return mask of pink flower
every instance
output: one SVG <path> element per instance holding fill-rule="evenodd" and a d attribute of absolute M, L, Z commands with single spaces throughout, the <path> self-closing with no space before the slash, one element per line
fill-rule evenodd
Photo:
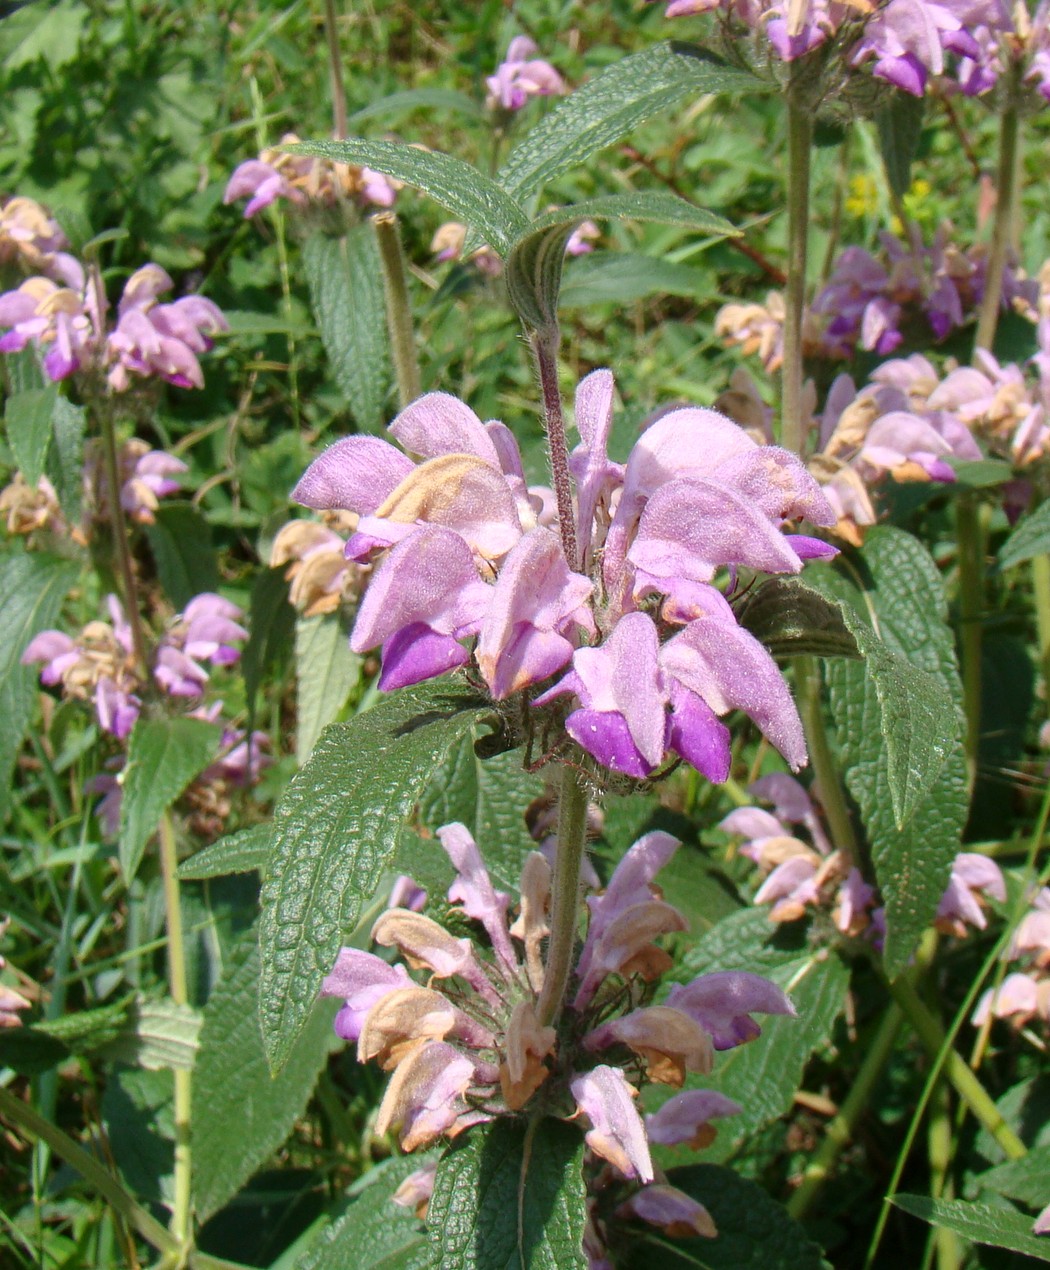
<path fill-rule="evenodd" d="M 526 36 L 518 36 L 511 40 L 505 59 L 493 75 L 486 79 L 488 90 L 487 105 L 509 111 L 520 110 L 531 96 L 561 95 L 567 89 L 559 73 L 546 61 L 531 56 L 538 51 L 534 42 Z"/>

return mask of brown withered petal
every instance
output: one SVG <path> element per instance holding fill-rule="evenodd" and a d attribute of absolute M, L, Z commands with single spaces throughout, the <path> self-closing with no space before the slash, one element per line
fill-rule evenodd
<path fill-rule="evenodd" d="M 397 947 L 413 969 L 427 968 L 439 978 L 462 974 L 473 959 L 469 940 L 455 938 L 431 918 L 407 909 L 390 909 L 380 916 L 372 929 L 372 939 L 380 945 Z"/>
<path fill-rule="evenodd" d="M 446 998 L 434 990 L 421 987 L 410 987 L 396 990 L 382 997 L 366 1015 L 358 1042 L 358 1060 L 363 1063 L 375 1057 L 384 1071 L 394 1068 L 413 1050 L 420 1040 L 442 1040 L 454 1027 L 457 1013 Z"/>
<path fill-rule="evenodd" d="M 617 1041 L 624 1043 L 647 1062 L 650 1080 L 678 1087 L 682 1085 L 686 1071 L 706 1074 L 712 1070 L 714 1053 L 712 1039 L 696 1021 L 680 1010 L 667 1006 L 655 1006 L 640 1009 L 597 1028 L 584 1038 L 584 1047 L 593 1052 Z"/>
<path fill-rule="evenodd" d="M 377 1114 L 375 1132 L 381 1136 L 397 1125 L 401 1125 L 400 1142 L 403 1149 L 410 1152 L 430 1142 L 453 1127 L 460 1115 L 468 1110 L 462 1096 L 475 1077 L 474 1064 L 452 1046 L 442 1041 L 420 1041 L 395 1069 Z"/>
<path fill-rule="evenodd" d="M 541 952 L 541 940 L 550 932 L 546 919 L 546 910 L 550 898 L 552 874 L 550 864 L 540 852 L 531 852 L 526 859 L 521 876 L 521 904 L 520 915 L 510 929 L 510 933 L 525 943 L 526 967 L 531 987 L 538 993 L 543 989 L 543 966 Z"/>
<path fill-rule="evenodd" d="M 532 1002 L 522 1001 L 517 1004 L 512 1012 L 505 1037 L 505 1060 L 500 1069 L 500 1082 L 505 1101 L 511 1110 L 519 1110 L 546 1079 L 550 1072 L 542 1059 L 553 1052 L 556 1038 L 555 1028 L 539 1025 Z"/>

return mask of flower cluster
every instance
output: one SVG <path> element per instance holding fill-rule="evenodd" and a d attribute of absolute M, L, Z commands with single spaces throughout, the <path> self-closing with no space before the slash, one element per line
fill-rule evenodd
<path fill-rule="evenodd" d="M 47 630 L 34 637 L 21 656 L 23 664 L 42 663 L 41 682 L 48 686 L 61 686 L 64 697 L 92 701 L 100 727 L 120 739 L 128 735 L 142 708 L 142 694 L 147 686 L 136 663 L 133 631 L 116 596 L 106 597 L 110 621 L 92 620 L 75 639 L 58 630 Z M 200 699 L 209 675 L 200 662 L 227 667 L 241 656 L 236 646 L 248 633 L 238 622 L 242 615 L 238 607 L 214 593 L 204 593 L 191 600 L 182 614 L 178 615 L 157 644 L 151 679 L 168 695 Z"/>
<path fill-rule="evenodd" d="M 232 173 L 222 200 L 227 204 L 247 198 L 244 216 L 248 219 L 280 198 L 295 206 L 334 206 L 347 201 L 363 206 L 371 205 L 385 208 L 393 205 L 400 184 L 371 169 L 304 155 L 287 153 L 287 147 L 300 143 L 300 138 L 292 132 L 282 137 L 280 146 L 263 150 L 259 157 L 240 164 Z"/>
<path fill-rule="evenodd" d="M 758 778 L 748 789 L 755 798 L 774 804 L 772 812 L 756 805 L 737 808 L 724 818 L 718 827 L 745 840 L 738 850 L 760 868 L 765 876 L 753 899 L 756 904 L 771 904 L 770 919 L 775 922 L 794 921 L 813 911 L 829 911 L 835 927 L 844 935 L 869 937 L 880 946 L 885 927 L 884 914 L 876 891 L 842 852 L 833 846 L 811 793 L 788 774 L 777 773 Z M 968 926 L 983 930 L 988 925 L 982 900 L 1005 901 L 1005 883 L 999 867 L 989 857 L 963 851 L 953 862 L 948 885 L 938 906 L 934 925 L 942 932 L 964 938 Z M 797 836 L 803 829 L 807 841 Z"/>
<path fill-rule="evenodd" d="M 956 59 L 957 86 L 972 96 L 993 86 L 999 68 L 1000 42 L 1013 28 L 1008 10 L 1001 0 L 893 0 L 877 5 L 865 0 L 805 0 L 799 4 L 769 3 L 764 0 L 670 0 L 665 4 L 668 18 L 714 11 L 721 15 L 726 41 L 750 32 L 766 42 L 774 57 L 788 63 L 839 40 L 844 68 L 870 66 L 872 75 L 914 96 L 922 96 L 931 77 L 946 74 L 949 54 Z"/>
<path fill-rule="evenodd" d="M 482 929 L 489 945 L 454 935 L 423 913 L 391 908 L 378 919 L 372 933 L 375 943 L 396 949 L 399 959 L 391 962 L 369 952 L 344 947 L 322 991 L 344 1002 L 334 1021 L 337 1035 L 356 1043 L 359 1061 L 375 1060 L 392 1075 L 374 1125 L 377 1135 L 396 1130 L 403 1150 L 412 1151 L 488 1120 L 530 1109 L 580 1122 L 590 1154 L 612 1168 L 587 1170 L 597 1189 L 586 1243 L 594 1260 L 608 1246 L 616 1221 L 632 1217 L 655 1223 L 674 1233 L 714 1235 L 713 1222 L 700 1204 L 664 1182 L 653 1163 L 649 1143 L 703 1145 L 711 1138 L 710 1119 L 740 1111 L 734 1103 L 713 1091 L 689 1090 L 673 1096 L 655 1113 L 643 1118 L 635 1103 L 639 1085 L 649 1080 L 680 1088 L 687 1072 L 710 1073 L 716 1051 L 733 1048 L 760 1035 L 752 1013 L 794 1015 L 792 1004 L 775 984 L 748 972 L 711 973 L 671 987 L 661 1004 L 650 1004 L 671 959 L 655 940 L 687 927 L 680 912 L 661 898 L 652 881 L 679 845 L 667 833 L 651 832 L 635 843 L 621 860 L 604 891 L 588 898 L 589 927 L 576 969 L 566 1016 L 557 1030 L 539 1015 L 544 975 L 540 946 L 546 935 L 552 870 L 541 853 L 529 854 L 523 868 L 518 916 L 509 924 L 510 897 L 494 888 L 476 844 L 463 824 L 440 828 L 439 838 L 457 873 L 447 898 Z M 425 1202 L 434 1179 L 430 1170 L 414 1175 L 399 1199 L 416 1208 Z M 409 971 L 426 971 L 427 983 L 418 983 Z"/>
<path fill-rule="evenodd" d="M 881 259 L 861 247 L 848 247 L 840 254 L 827 281 L 805 315 L 804 352 L 808 359 L 847 360 L 860 348 L 885 357 L 899 348 L 908 332 L 919 331 L 939 342 L 974 319 L 984 294 L 986 248 L 982 245 L 962 251 L 950 242 L 951 227 L 941 226 L 929 247 L 922 242 L 918 227 L 912 227 L 908 243 L 887 232 L 880 234 Z M 765 305 L 733 303 L 722 308 L 716 318 L 716 332 L 730 344 L 739 346 L 748 354 L 758 354 L 766 371 L 776 371 L 782 359 L 783 298 L 772 292 Z M 1034 316 L 1040 287 L 1009 264 L 1003 271 L 1002 308 Z"/>
<path fill-rule="evenodd" d="M 547 61 L 534 57 L 538 50 L 536 44 L 527 36 L 516 36 L 509 44 L 506 56 L 493 75 L 486 79 L 487 93 L 486 106 L 509 112 L 520 110 L 531 97 L 560 95 L 566 92 L 566 86 L 560 74 Z"/>
<path fill-rule="evenodd" d="M 1005 960 L 1018 963 L 1018 967 L 1009 973 L 997 989 L 989 989 L 981 997 L 972 1018 L 974 1024 L 980 1026 L 990 1018 L 1008 1019 L 1019 1029 L 1036 1017 L 1050 1024 L 1050 888 L 1044 887 L 1038 892 L 1004 953 Z"/>
<path fill-rule="evenodd" d="M 64 250 L 70 245 L 60 227 L 41 205 L 26 197 L 16 196 L 5 200 L 0 208 L 0 265 L 17 262 L 29 270 L 60 280 L 76 268 L 76 262 Z"/>
<path fill-rule="evenodd" d="M 716 782 L 729 775 L 729 733 L 718 717 L 738 708 L 748 714 L 796 768 L 806 761 L 802 729 L 791 695 L 767 650 L 741 626 L 715 578 L 725 568 L 733 585 L 740 569 L 797 574 L 807 559 L 835 555 L 835 549 L 812 537 L 781 532 L 789 519 L 834 524 L 833 509 L 799 459 L 780 448 L 759 445 L 731 420 L 713 410 L 683 407 L 660 414 L 642 433 L 624 467 L 607 458 L 614 392 L 611 373 L 597 370 L 579 384 L 575 419 L 581 440 L 569 459 L 576 493 L 574 520 L 554 532 L 551 491 L 527 487 L 516 442 L 503 422 L 482 422 L 463 402 L 444 394 L 427 394 L 401 412 L 389 429 L 407 453 L 376 437 L 353 436 L 338 442 L 311 464 L 292 496 L 316 510 L 344 509 L 359 517 L 345 554 L 362 563 L 379 560 L 359 608 L 350 644 L 359 653 L 382 645 L 381 689 L 390 690 L 470 665 L 497 702 L 563 675 L 532 702 L 539 707 L 558 701 L 569 735 L 602 765 L 633 777 L 647 777 L 673 751 Z"/>
<path fill-rule="evenodd" d="M 184 388 L 204 386 L 198 355 L 212 348 L 212 336 L 228 328 L 228 323 L 213 301 L 192 294 L 168 303 L 158 303 L 158 297 L 173 287 L 173 281 L 159 265 L 147 264 L 130 276 L 119 302 L 115 327 L 107 332 L 104 294 L 97 276 L 87 273 L 77 261 L 67 256 L 68 266 L 60 283 L 44 275 L 31 276 L 16 289 L 0 295 L 0 328 L 10 328 L 0 339 L 0 352 L 18 351 L 32 343 L 42 350 L 44 370 L 53 381 L 64 380 L 79 371 L 93 371 L 104 376 L 112 392 L 125 392 L 134 381 L 155 377 Z"/>

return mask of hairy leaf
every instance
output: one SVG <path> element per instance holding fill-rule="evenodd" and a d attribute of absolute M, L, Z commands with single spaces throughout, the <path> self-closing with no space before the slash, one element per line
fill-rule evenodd
<path fill-rule="evenodd" d="M 362 658 L 350 649 L 348 633 L 338 613 L 298 619 L 295 626 L 295 647 L 297 678 L 297 754 L 300 766 L 306 761 L 323 729 L 335 719 L 361 675 Z"/>
<path fill-rule="evenodd" d="M 295 629 L 295 611 L 288 599 L 288 584 L 280 567 L 260 570 L 253 583 L 249 613 L 249 638 L 240 661 L 248 701 L 253 703 L 265 673 L 285 655 Z"/>
<path fill-rule="evenodd" d="M 10 802 L 12 785 L 11 776 L 19 749 L 33 714 L 39 665 L 21 665 L 20 657 L 33 637 L 56 623 L 63 602 L 79 573 L 79 565 L 44 553 L 11 554 L 0 562 L 0 718 L 4 719 L 0 733 L 0 816 L 6 815 Z"/>
<path fill-rule="evenodd" d="M 594 154 L 622 138 L 650 118 L 668 110 L 685 99 L 707 93 L 768 92 L 763 83 L 747 73 L 731 68 L 711 53 L 692 45 L 669 41 L 621 59 L 558 103 L 513 150 L 497 177 L 501 187 L 523 200 L 557 177 L 585 163 Z"/>
<path fill-rule="evenodd" d="M 283 1065 L 311 1012 L 324 976 L 332 969 L 343 936 L 352 930 L 395 852 L 405 819 L 437 764 L 469 730 L 481 704 L 455 680 L 444 679 L 395 693 L 352 721 L 329 726 L 310 757 L 291 782 L 275 813 L 272 851 L 263 891 L 259 941 L 262 957 L 260 1008 L 268 1058 L 275 1071 Z"/>
<path fill-rule="evenodd" d="M 420 1153 L 391 1159 L 370 1170 L 350 1189 L 347 1207 L 330 1225 L 297 1263 L 297 1270 L 387 1270 L 428 1270 L 429 1256 L 424 1227 L 411 1211 L 394 1203 L 391 1197 L 402 1182 L 434 1157 Z"/>
<path fill-rule="evenodd" d="M 998 562 L 1000 569 L 1007 569 L 1040 555 L 1050 553 L 1050 501 L 1046 501 L 1018 524 L 1000 549 Z"/>
<path fill-rule="evenodd" d="M 114 1037 L 101 1047 L 100 1052 L 108 1061 L 117 1062 L 149 1070 L 174 1069 L 190 1070 L 194 1066 L 201 1023 L 200 1014 L 189 1005 L 179 1005 L 169 998 L 156 1000 L 138 997 L 131 1002 L 124 1022 Z"/>
<path fill-rule="evenodd" d="M 215 724 L 192 718 L 154 719 L 139 717 L 129 737 L 127 765 L 124 769 L 120 818 L 119 856 L 125 881 L 129 884 L 137 871 L 148 839 L 157 829 L 161 816 L 214 758 L 222 730 Z"/>
<path fill-rule="evenodd" d="M 181 880 L 199 880 L 265 869 L 270 853 L 272 833 L 272 825 L 267 823 L 246 828 L 226 836 L 197 852 L 179 866 L 178 875 Z"/>
<path fill-rule="evenodd" d="M 117 1066 L 108 1075 L 101 1108 L 110 1148 L 124 1181 L 140 1201 L 171 1203 L 173 1198 L 174 1137 L 173 1076 L 170 1071 L 148 1071 Z"/>
<path fill-rule="evenodd" d="M 560 295 L 561 310 L 604 303 L 615 303 L 619 305 L 654 294 L 688 296 L 694 297 L 710 292 L 712 284 L 711 275 L 703 269 L 638 253 L 607 251 L 597 251 L 566 262 Z"/>
<path fill-rule="evenodd" d="M 917 155 L 922 133 L 925 110 L 925 100 L 896 90 L 889 97 L 886 104 L 876 112 L 875 117 L 883 160 L 890 187 L 899 198 L 907 193 L 911 183 L 911 167 Z"/>
<path fill-rule="evenodd" d="M 587 1262 L 581 1246 L 586 1213 L 583 1174 L 583 1136 L 578 1127 L 546 1118 L 535 1123 L 534 1131 L 521 1121 L 499 1120 L 466 1133 L 441 1158 L 427 1215 L 427 1226 L 434 1270 L 584 1270 Z"/>
<path fill-rule="evenodd" d="M 47 457 L 47 474 L 55 489 L 61 509 L 69 522 L 76 522 L 80 519 L 83 491 L 83 460 L 86 425 L 86 410 L 82 407 L 74 405 L 60 395 L 55 402 L 52 418 L 52 440 Z"/>
<path fill-rule="evenodd" d="M 194 1114 L 192 1130 L 193 1191 L 197 1212 L 203 1219 L 222 1207 L 283 1142 L 307 1104 L 334 1037 L 331 1026 L 336 1004 L 326 1001 L 317 1003 L 279 1075 L 271 1077 L 259 1027 L 259 954 L 255 930 L 250 931 L 236 949 L 223 976 L 209 998 L 200 1035 L 200 1048 L 194 1075 Z"/>
<path fill-rule="evenodd" d="M 371 168 L 420 189 L 459 219 L 477 230 L 499 254 L 504 255 L 512 242 L 527 227 L 526 213 L 505 189 L 468 163 L 445 154 L 400 143 L 349 139 L 342 141 L 309 141 L 288 148 L 292 151 Z"/>
<path fill-rule="evenodd" d="M 849 580 L 831 570 L 814 571 L 822 591 L 837 596 L 858 615 L 850 627 L 869 657 L 863 666 L 836 660 L 825 665 L 832 709 L 846 766 L 846 784 L 860 807 L 870 844 L 875 871 L 886 905 L 887 932 L 884 962 L 891 977 L 904 969 L 948 882 L 950 864 L 959 850 L 968 807 L 965 767 L 958 741 L 961 689 L 941 581 L 934 562 L 916 539 L 900 530 L 885 526 L 870 533 L 858 569 Z M 941 704 L 929 713 L 920 700 L 923 685 L 933 680 L 952 707 L 950 717 Z M 906 759 L 903 806 L 899 787 L 896 802 L 892 740 Z M 873 643 L 866 643 L 861 623 L 865 617 L 871 620 L 885 650 L 872 658 Z M 921 679 L 895 678 L 904 659 Z M 881 694 L 876 677 L 883 666 L 890 677 Z M 915 808 L 902 828 L 900 811 Z M 924 737 L 916 729 L 930 729 Z"/>
<path fill-rule="evenodd" d="M 898 1194 L 893 1199 L 894 1205 L 935 1226 L 944 1227 L 973 1242 L 1009 1249 L 1044 1262 L 1050 1262 L 1050 1239 L 1032 1234 L 1033 1218 L 1007 1206 L 999 1207 L 960 1200 L 935 1199 L 921 1195 Z"/>
<path fill-rule="evenodd" d="M 14 1028 L 0 1028 L 0 1063 L 24 1075 L 37 1075 L 77 1055 L 93 1053 L 116 1038 L 128 1014 L 130 1002 L 126 1000 L 106 1006 L 73 1012 L 51 1021 L 43 1021 Z"/>
<path fill-rule="evenodd" d="M 768 648 L 774 658 L 808 654 L 825 657 L 837 656 L 858 659 L 863 657 L 856 639 L 845 622 L 838 604 L 799 582 L 781 578 L 770 578 L 752 590 L 737 611 L 738 622 Z"/>
<path fill-rule="evenodd" d="M 509 295 L 517 313 L 527 327 L 538 330 L 555 324 L 566 244 L 574 229 L 585 219 L 634 219 L 679 225 L 721 237 L 739 234 L 729 222 L 670 193 L 657 191 L 605 196 L 588 200 L 550 212 L 537 218 L 512 246 L 508 255 L 505 274 Z"/>
<path fill-rule="evenodd" d="M 390 366 L 386 340 L 385 304 L 379 255 L 372 227 L 364 223 L 351 229 L 343 238 L 332 238 L 320 233 L 311 235 L 303 245 L 303 261 L 313 310 L 333 375 L 360 430 L 377 434 L 384 426 L 384 407 L 390 383 Z"/>
<path fill-rule="evenodd" d="M 976 1186 L 1024 1203 L 1036 1208 L 1042 1208 L 1050 1199 L 1050 1145 L 1033 1147 L 1022 1159 L 1010 1160 L 977 1176 L 973 1181 Z"/>
<path fill-rule="evenodd" d="M 17 393 L 7 398 L 4 410 L 7 437 L 15 460 L 28 486 L 35 487 L 43 474 L 52 436 L 52 418 L 58 397 L 58 384 L 51 384 L 46 387 Z"/>
<path fill-rule="evenodd" d="M 667 1181 L 704 1205 L 710 1213 L 718 1230 L 717 1238 L 668 1239 L 638 1222 L 636 1230 L 648 1232 L 633 1249 L 626 1263 L 627 1270 L 646 1270 L 655 1264 L 670 1270 L 687 1267 L 701 1267 L 705 1270 L 823 1270 L 826 1266 L 819 1245 L 759 1186 L 725 1168 L 705 1163 L 670 1170 Z"/>
<path fill-rule="evenodd" d="M 537 845 L 528 833 L 524 815 L 527 806 L 544 791 L 543 777 L 524 771 L 522 750 L 515 750 L 483 760 L 477 756 L 472 737 L 467 736 L 448 756 L 434 774 L 419 802 L 419 814 L 422 824 L 432 832 L 444 825 L 457 821 L 467 826 L 478 844 L 490 872 L 497 885 L 517 893 L 523 861 Z M 444 859 L 444 852 L 435 846 L 434 851 Z"/>
<path fill-rule="evenodd" d="M 354 126 L 371 118 L 401 116 L 418 110 L 427 112 L 428 117 L 435 111 L 445 110 L 480 120 L 483 116 L 482 109 L 477 101 L 463 93 L 439 88 L 420 88 L 395 92 L 383 97 L 353 112 L 347 121 Z"/>

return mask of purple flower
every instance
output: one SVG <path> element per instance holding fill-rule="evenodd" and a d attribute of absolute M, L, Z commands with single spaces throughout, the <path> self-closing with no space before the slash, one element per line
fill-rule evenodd
<path fill-rule="evenodd" d="M 321 995 L 344 999 L 344 1005 L 336 1016 L 334 1026 L 336 1034 L 352 1042 L 358 1039 L 365 1018 L 370 1009 L 385 996 L 401 988 L 412 986 L 412 981 L 402 965 L 389 963 L 371 953 L 344 947 L 340 951 L 332 971 L 323 981 Z"/>
<path fill-rule="evenodd" d="M 982 931 L 988 924 L 979 897 L 983 895 L 1003 903 L 1006 898 L 1005 882 L 999 866 L 990 858 L 977 853 L 963 852 L 955 858 L 946 890 L 939 903 L 935 922 L 941 930 L 961 936 L 965 935 L 967 923 Z"/>
<path fill-rule="evenodd" d="M 302 205 L 307 202 L 306 195 L 299 189 L 295 187 L 273 166 L 256 158 L 242 163 L 233 171 L 222 198 L 225 205 L 243 198 L 249 199 L 244 211 L 244 217 L 248 219 L 281 197 Z"/>
<path fill-rule="evenodd" d="M 687 1143 L 695 1150 L 708 1145 L 715 1135 L 709 1123 L 712 1119 L 739 1114 L 743 1111 L 738 1103 L 715 1090 L 700 1089 L 684 1091 L 669 1098 L 658 1111 L 644 1117 L 649 1142 L 670 1146 Z"/>
<path fill-rule="evenodd" d="M 667 998 L 667 1005 L 683 1012 L 700 1024 L 711 1036 L 716 1051 L 731 1048 L 757 1038 L 761 1031 L 759 1025 L 749 1016 L 753 1013 L 774 1014 L 795 1017 L 796 1011 L 785 993 L 773 983 L 759 975 L 741 971 L 726 971 L 701 975 L 688 984 L 673 986 Z"/>
<path fill-rule="evenodd" d="M 634 1104 L 637 1092 L 627 1081 L 620 1069 L 604 1065 L 600 1065 L 571 1081 L 571 1091 L 576 1101 L 578 1113 L 586 1118 L 592 1127 L 585 1133 L 585 1140 L 594 1153 L 609 1161 L 626 1178 L 651 1183 L 654 1173 L 643 1122 Z"/>
<path fill-rule="evenodd" d="M 561 95 L 567 89 L 561 76 L 548 62 L 532 57 L 538 50 L 534 42 L 526 36 L 518 36 L 511 40 L 506 57 L 494 74 L 485 80 L 488 90 L 487 105 L 509 111 L 516 111 L 522 108 L 531 96 Z"/>

